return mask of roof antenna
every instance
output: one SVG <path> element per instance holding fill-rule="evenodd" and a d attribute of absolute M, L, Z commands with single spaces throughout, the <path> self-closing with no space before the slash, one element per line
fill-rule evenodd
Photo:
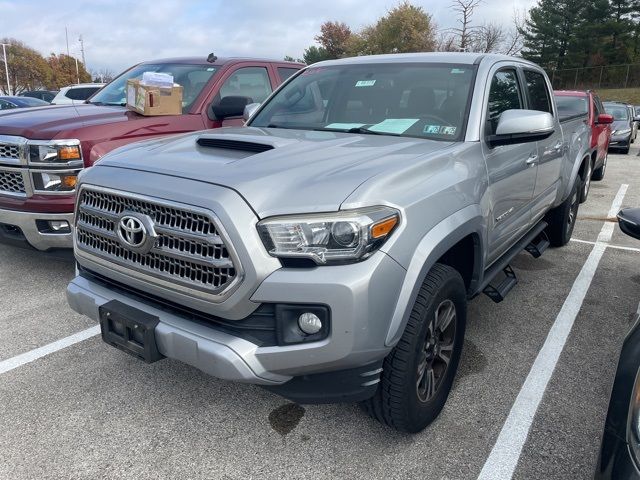
<path fill-rule="evenodd" d="M 213 52 L 208 55 L 207 60 L 208 63 L 214 63 L 218 58 Z"/>

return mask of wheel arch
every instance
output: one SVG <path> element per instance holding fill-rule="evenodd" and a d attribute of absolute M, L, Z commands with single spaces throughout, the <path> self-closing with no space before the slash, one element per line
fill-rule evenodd
<path fill-rule="evenodd" d="M 457 269 L 465 281 L 468 297 L 472 296 L 482 281 L 482 274 L 484 270 L 485 220 L 479 205 L 469 205 L 443 220 L 428 232 L 419 242 L 407 270 L 390 324 L 385 342 L 385 346 L 394 346 L 401 337 L 421 285 L 434 264 L 441 262 Z"/>

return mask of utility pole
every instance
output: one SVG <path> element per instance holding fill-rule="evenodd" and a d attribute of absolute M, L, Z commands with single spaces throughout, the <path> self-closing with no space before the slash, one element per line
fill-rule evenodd
<path fill-rule="evenodd" d="M 6 53 L 6 49 L 5 47 L 11 45 L 9 44 L 2 43 L 3 53 L 4 58 L 5 68 L 7 87 L 7 93 L 8 95 L 12 95 L 9 77 L 8 63 Z"/>
<path fill-rule="evenodd" d="M 78 60 L 77 58 L 73 58 L 75 59 L 76 72 L 77 78 L 77 84 L 80 84 L 79 75 Z"/>
<path fill-rule="evenodd" d="M 82 62 L 86 70 L 87 68 L 85 58 L 83 41 L 82 34 L 80 34 L 79 39 L 81 54 L 82 58 Z"/>

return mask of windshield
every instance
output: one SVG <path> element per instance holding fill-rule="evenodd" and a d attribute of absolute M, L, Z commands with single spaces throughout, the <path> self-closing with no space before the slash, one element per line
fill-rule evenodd
<path fill-rule="evenodd" d="M 208 65 L 164 64 L 143 64 L 135 67 L 125 72 L 110 83 L 90 99 L 88 103 L 103 105 L 113 105 L 126 106 L 126 94 L 125 89 L 127 80 L 141 78 L 144 72 L 160 72 L 173 75 L 175 82 L 183 87 L 183 96 L 182 109 L 183 113 L 188 112 L 191 106 L 206 85 L 217 70 L 217 67 Z"/>
<path fill-rule="evenodd" d="M 367 64 L 311 67 L 299 74 L 274 96 L 249 124 L 254 127 L 262 127 L 336 131 L 415 137 L 451 141 L 459 140 L 463 134 L 471 87 L 476 69 L 472 65 L 394 63 L 390 64 Z"/>
<path fill-rule="evenodd" d="M 565 96 L 555 96 L 556 103 L 559 115 L 562 116 L 567 116 L 588 113 L 588 106 L 587 97 Z"/>
<path fill-rule="evenodd" d="M 605 104 L 605 111 L 613 116 L 614 120 L 629 120 L 628 112 L 628 108 L 624 105 L 619 105 Z"/>

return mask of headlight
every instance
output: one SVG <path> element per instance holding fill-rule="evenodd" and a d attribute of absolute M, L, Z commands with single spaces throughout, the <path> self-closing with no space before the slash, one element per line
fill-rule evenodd
<path fill-rule="evenodd" d="M 612 132 L 612 135 L 625 135 L 630 133 L 631 131 L 631 129 L 624 129 L 622 130 L 614 130 L 616 131 Z"/>
<path fill-rule="evenodd" d="M 258 230 L 270 255 L 278 257 L 300 257 L 312 259 L 318 265 L 341 263 L 352 263 L 366 259 L 376 251 L 388 238 L 399 222 L 400 218 L 399 212 L 393 208 L 380 206 L 332 213 L 285 216 L 269 218 L 258 223 Z"/>
<path fill-rule="evenodd" d="M 81 166 L 82 162 L 82 155 L 79 140 L 53 140 L 51 141 L 29 141 L 29 163 L 41 165 L 43 164 L 58 165 Z"/>
<path fill-rule="evenodd" d="M 33 171 L 32 175 L 33 179 L 33 187 L 35 192 L 40 193 L 57 192 L 66 193 L 74 191 L 77 183 L 77 179 L 78 171 L 47 171 L 45 172 Z"/>

